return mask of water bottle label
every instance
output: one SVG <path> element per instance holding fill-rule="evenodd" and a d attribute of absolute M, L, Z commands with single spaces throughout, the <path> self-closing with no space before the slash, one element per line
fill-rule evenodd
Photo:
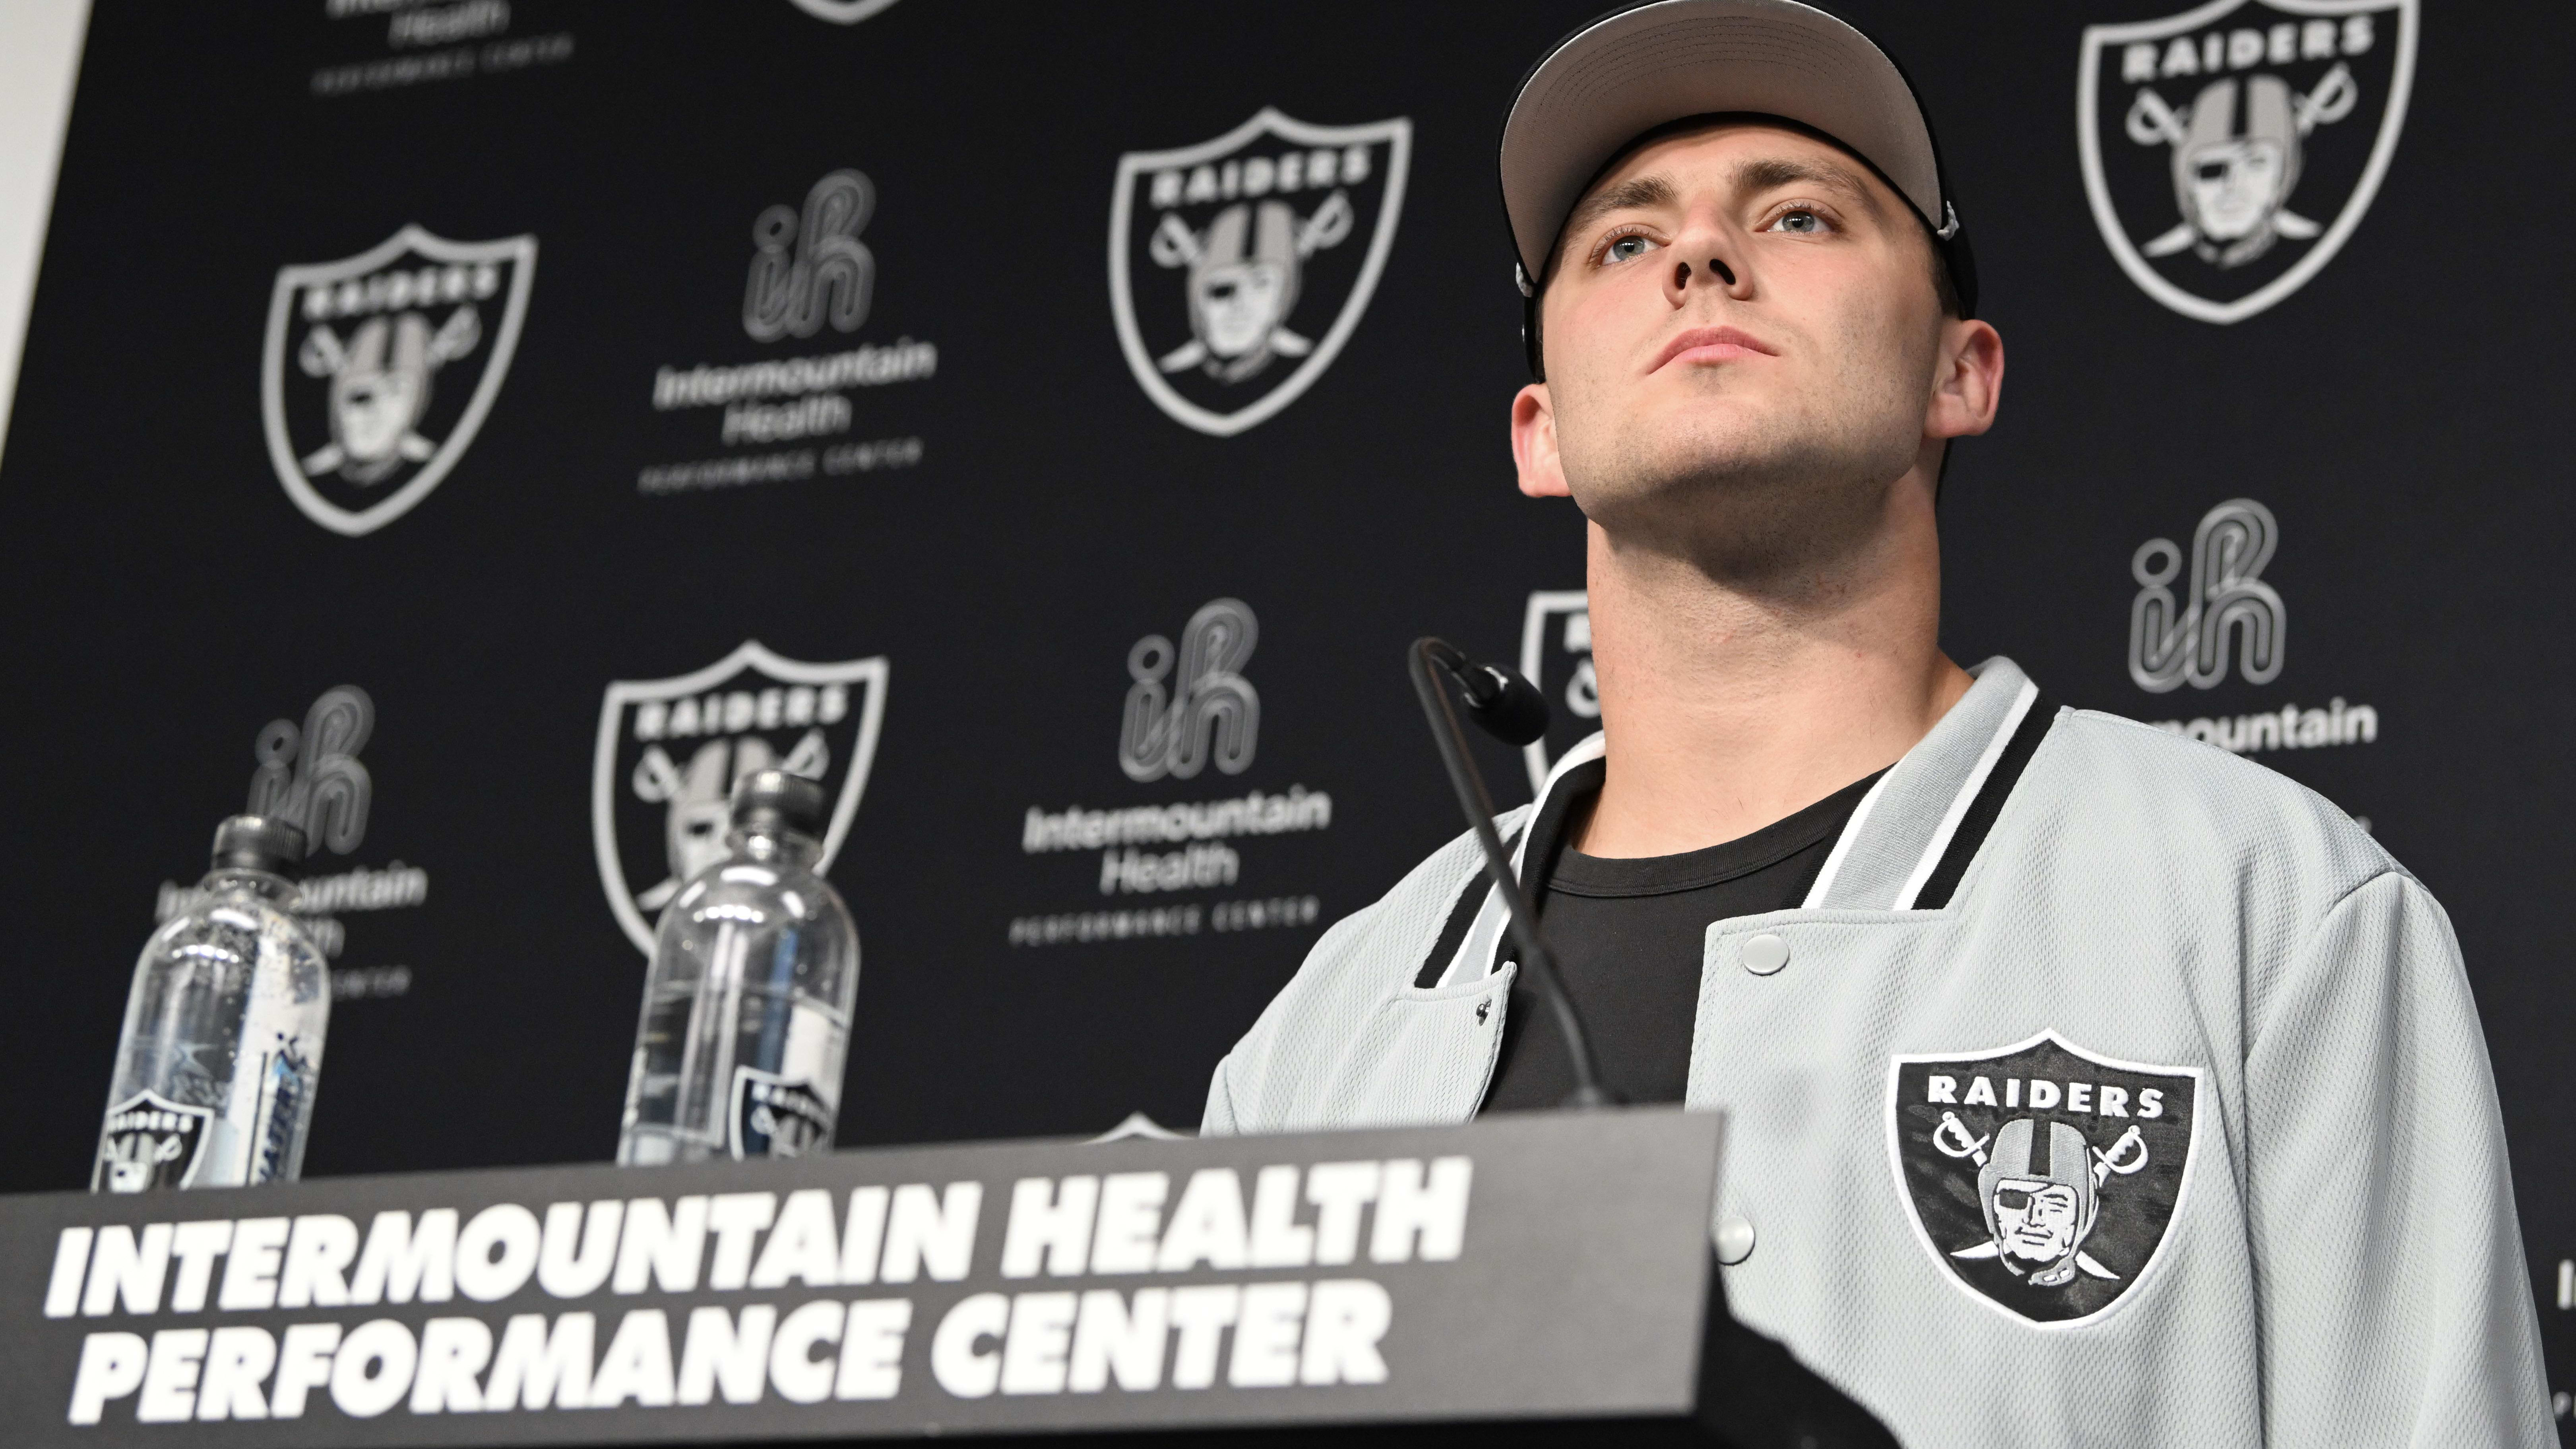
<path fill-rule="evenodd" d="M 814 1150 L 829 1150 L 835 1110 L 809 1083 L 743 1065 L 736 1069 L 728 1119 L 730 1153 L 737 1159 L 797 1157 Z"/>
<path fill-rule="evenodd" d="M 208 1138 L 213 1112 L 210 1108 L 178 1104 L 146 1089 L 111 1109 L 106 1119 L 91 1190 L 127 1193 L 190 1187 L 193 1183 Z"/>
<path fill-rule="evenodd" d="M 301 1041 L 281 1035 L 276 1050 L 268 1054 L 261 1067 L 257 1124 L 251 1138 L 253 1157 L 249 1181 L 256 1183 L 273 1181 L 294 1176 L 299 1134 L 305 1122 L 315 1071 L 311 1056 Z"/>

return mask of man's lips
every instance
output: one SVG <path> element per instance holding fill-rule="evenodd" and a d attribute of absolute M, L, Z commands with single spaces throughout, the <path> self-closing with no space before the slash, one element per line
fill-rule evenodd
<path fill-rule="evenodd" d="M 1754 355 L 1776 356 L 1776 350 L 1733 327 L 1692 328 L 1673 337 L 1658 354 L 1648 372 L 1658 371 L 1676 360 L 1689 364 L 1715 364 Z"/>

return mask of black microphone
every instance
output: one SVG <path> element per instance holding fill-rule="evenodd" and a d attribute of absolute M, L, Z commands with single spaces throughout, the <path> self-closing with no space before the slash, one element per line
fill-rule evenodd
<path fill-rule="evenodd" d="M 1442 667 L 1460 684 L 1468 714 L 1486 733 L 1512 746 L 1525 746 L 1542 738 L 1549 722 L 1548 706 L 1533 684 L 1516 671 L 1494 664 L 1468 665 L 1462 656 L 1454 664 L 1441 660 Z M 1448 648 L 1433 639 L 1434 646 Z"/>
<path fill-rule="evenodd" d="M 1478 725 L 1509 744 L 1524 745 L 1541 737 L 1547 722 L 1546 704 L 1534 686 L 1516 672 L 1493 664 L 1472 665 L 1460 650 L 1438 638 L 1418 638 L 1409 651 L 1409 670 L 1455 792 L 1484 853 L 1487 877 L 1506 903 L 1508 924 L 1522 964 L 1548 1003 L 1566 1047 L 1576 1086 L 1563 1105 L 1577 1109 L 1614 1105 L 1618 1099 L 1600 1084 L 1588 1035 L 1537 927 L 1534 905 L 1516 878 L 1493 822 L 1495 812 L 1485 784 L 1469 753 L 1444 676 L 1454 683 Z"/>

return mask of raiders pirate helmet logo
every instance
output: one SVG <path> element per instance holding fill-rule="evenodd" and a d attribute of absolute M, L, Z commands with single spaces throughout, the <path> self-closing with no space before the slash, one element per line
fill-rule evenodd
<path fill-rule="evenodd" d="M 816 665 L 784 658 L 752 640 L 703 670 L 660 681 L 615 681 L 606 691 L 598 732 L 593 781 L 594 846 L 611 911 L 637 949 L 651 953 L 658 913 L 690 878 L 724 856 L 732 788 L 741 777 L 760 768 L 782 768 L 818 781 L 833 804 L 816 872 L 828 871 L 853 821 L 870 770 L 881 723 L 888 669 L 885 657 Z"/>
<path fill-rule="evenodd" d="M 796 1157 L 817 1150 L 829 1151 L 835 1105 L 810 1081 L 790 1080 L 780 1075 L 747 1066 L 737 1066 L 728 1118 L 728 1147 L 735 1160 Z"/>
<path fill-rule="evenodd" d="M 291 501 L 316 523 L 346 536 L 367 534 L 404 515 L 445 479 L 471 444 L 507 375 L 525 315 L 537 247 L 530 235 L 479 243 L 450 242 L 411 225 L 367 252 L 335 262 L 284 267 L 277 275 L 266 330 L 262 376 L 263 423 L 272 464 Z"/>
<path fill-rule="evenodd" d="M 1349 127 L 1313 126 L 1266 108 L 1225 135 L 1193 147 L 1121 156 L 1114 190 L 1109 245 L 1110 288 L 1116 330 L 1132 372 L 1149 397 L 1176 421 L 1213 436 L 1233 436 L 1278 413 L 1312 385 L 1346 342 L 1366 308 L 1393 242 L 1409 163 L 1410 123 L 1402 118 Z"/>
<path fill-rule="evenodd" d="M 129 1193 L 191 1187 L 204 1154 L 213 1110 L 179 1103 L 147 1089 L 110 1108 L 93 1176 L 92 1192 Z"/>
<path fill-rule="evenodd" d="M 2157 21 L 2088 27 L 2079 64 L 2079 147 L 2090 204 L 2103 237 L 2120 265 L 2147 294 L 2183 315 L 2219 324 L 2253 316 L 2293 293 L 2326 266 L 2360 223 L 2393 157 L 2411 89 L 2418 23 L 2417 0 L 2215 0 L 2185 13 Z"/>
<path fill-rule="evenodd" d="M 2126 1063 L 2088 1053 L 2051 1032 L 1991 1053 L 1897 1056 L 1891 1072 L 1891 1150 L 1898 1181 L 1921 1240 L 1948 1276 L 1980 1300 L 2030 1323 L 2058 1326 L 2087 1320 L 2107 1310 L 2132 1290 L 2152 1264 L 2180 1205 L 2195 1137 L 2199 1069 Z"/>

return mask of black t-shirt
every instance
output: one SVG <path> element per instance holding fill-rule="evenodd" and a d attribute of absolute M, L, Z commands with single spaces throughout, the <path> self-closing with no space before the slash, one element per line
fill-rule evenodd
<path fill-rule="evenodd" d="M 1712 922 L 1796 907 L 1810 889 L 1845 822 L 1877 777 L 1872 775 L 1778 822 L 1733 841 L 1679 855 L 1626 859 L 1586 856 L 1566 846 L 1554 861 L 1540 903 L 1540 922 L 1567 989 L 1587 1028 L 1605 1085 L 1629 1103 L 1679 1103 L 1685 1096 L 1701 980 L 1706 929 Z M 1524 971 L 1511 988 L 1499 1060 L 1482 1111 L 1549 1109 L 1560 1105 L 1574 1086 L 1566 1050 L 1548 1009 Z"/>

